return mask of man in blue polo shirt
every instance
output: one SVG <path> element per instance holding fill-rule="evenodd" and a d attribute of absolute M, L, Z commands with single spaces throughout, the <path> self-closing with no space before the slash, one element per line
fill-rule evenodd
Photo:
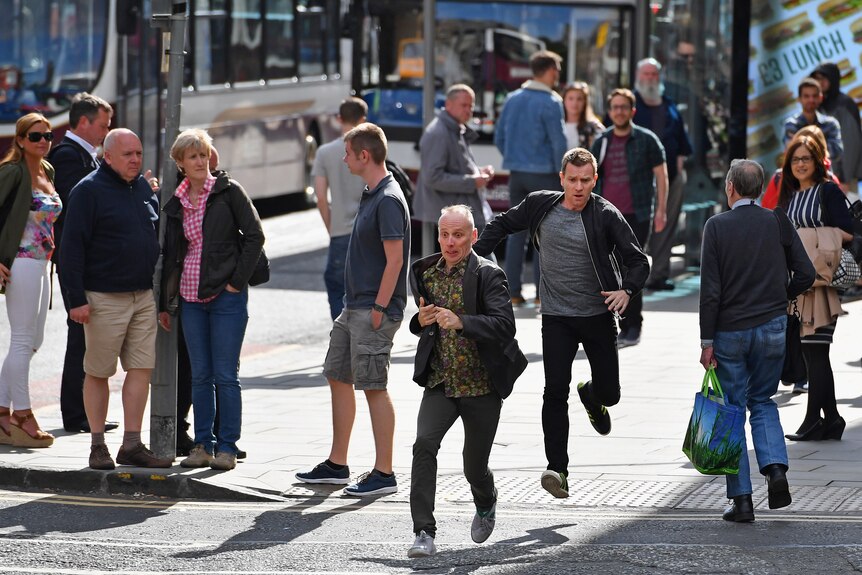
<path fill-rule="evenodd" d="M 345 495 L 363 497 L 397 492 L 397 484 L 392 468 L 394 429 L 394 409 L 386 388 L 392 342 L 402 320 L 407 296 L 406 278 L 410 249 L 410 226 L 408 206 L 400 187 L 386 168 L 387 141 L 383 131 L 375 125 L 364 122 L 344 134 L 345 154 L 344 160 L 352 174 L 359 176 L 366 184 L 359 206 L 349 243 L 345 272 L 345 307 L 334 323 L 324 369 L 331 390 L 333 421 L 333 440 L 329 457 L 309 472 L 296 474 L 297 479 L 306 483 L 347 484 L 350 479 L 347 454 L 356 409 L 354 389 L 364 390 L 371 417 L 376 451 L 375 465 L 371 472 L 363 474 L 355 484 L 344 489 Z"/>

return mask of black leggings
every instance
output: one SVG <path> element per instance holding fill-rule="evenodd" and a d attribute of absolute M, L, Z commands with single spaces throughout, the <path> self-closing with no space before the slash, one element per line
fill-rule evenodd
<path fill-rule="evenodd" d="M 830 344 L 811 343 L 802 345 L 803 356 L 806 364 L 809 386 L 807 410 L 802 429 L 814 424 L 821 416 L 821 410 L 827 423 L 832 422 L 839 417 L 835 389 L 834 378 L 829 356 Z"/>

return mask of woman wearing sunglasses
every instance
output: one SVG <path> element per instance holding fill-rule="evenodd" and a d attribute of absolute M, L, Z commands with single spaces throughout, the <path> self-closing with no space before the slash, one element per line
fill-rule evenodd
<path fill-rule="evenodd" d="M 41 430 L 32 412 L 29 393 L 29 369 L 32 356 L 42 343 L 47 314 L 49 282 L 47 266 L 54 248 L 53 225 L 63 207 L 53 185 L 54 170 L 44 158 L 50 149 L 53 136 L 49 121 L 40 114 L 30 113 L 17 120 L 15 138 L 9 151 L 0 163 L 0 290 L 6 294 L 6 309 L 10 327 L 10 348 L 0 371 L 0 443 L 29 448 L 51 446 L 54 440 L 53 436 Z"/>

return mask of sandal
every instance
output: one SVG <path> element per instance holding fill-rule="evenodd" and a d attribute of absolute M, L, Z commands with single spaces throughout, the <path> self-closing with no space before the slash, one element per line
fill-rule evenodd
<path fill-rule="evenodd" d="M 33 448 L 45 448 L 51 446 L 55 440 L 54 436 L 45 432 L 38 428 L 34 415 L 32 411 L 23 417 L 13 412 L 10 417 L 10 427 L 11 445 L 16 447 Z M 35 435 L 31 435 L 22 427 L 26 422 L 32 419 L 36 424 L 37 430 Z"/>
<path fill-rule="evenodd" d="M 10 410 L 7 408 L 0 408 L 0 421 L 5 419 L 5 423 L 0 423 L 0 444 L 11 445 L 12 441 L 11 432 L 6 430 L 10 428 Z"/>

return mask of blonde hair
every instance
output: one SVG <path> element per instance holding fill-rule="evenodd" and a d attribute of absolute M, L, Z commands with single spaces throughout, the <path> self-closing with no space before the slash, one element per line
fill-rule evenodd
<path fill-rule="evenodd" d="M 44 123 L 51 131 L 51 124 L 44 116 L 38 113 L 29 113 L 17 120 L 15 137 L 8 151 L 0 163 L 2 165 L 9 163 L 16 163 L 21 161 L 23 157 L 23 148 L 19 145 L 18 140 L 26 137 L 29 130 L 37 123 Z"/>
<path fill-rule="evenodd" d="M 204 153 L 209 158 L 212 152 L 212 138 L 205 130 L 196 128 L 186 130 L 180 133 L 171 147 L 170 153 L 171 157 L 178 165 L 183 161 L 186 151 L 191 148 Z"/>

